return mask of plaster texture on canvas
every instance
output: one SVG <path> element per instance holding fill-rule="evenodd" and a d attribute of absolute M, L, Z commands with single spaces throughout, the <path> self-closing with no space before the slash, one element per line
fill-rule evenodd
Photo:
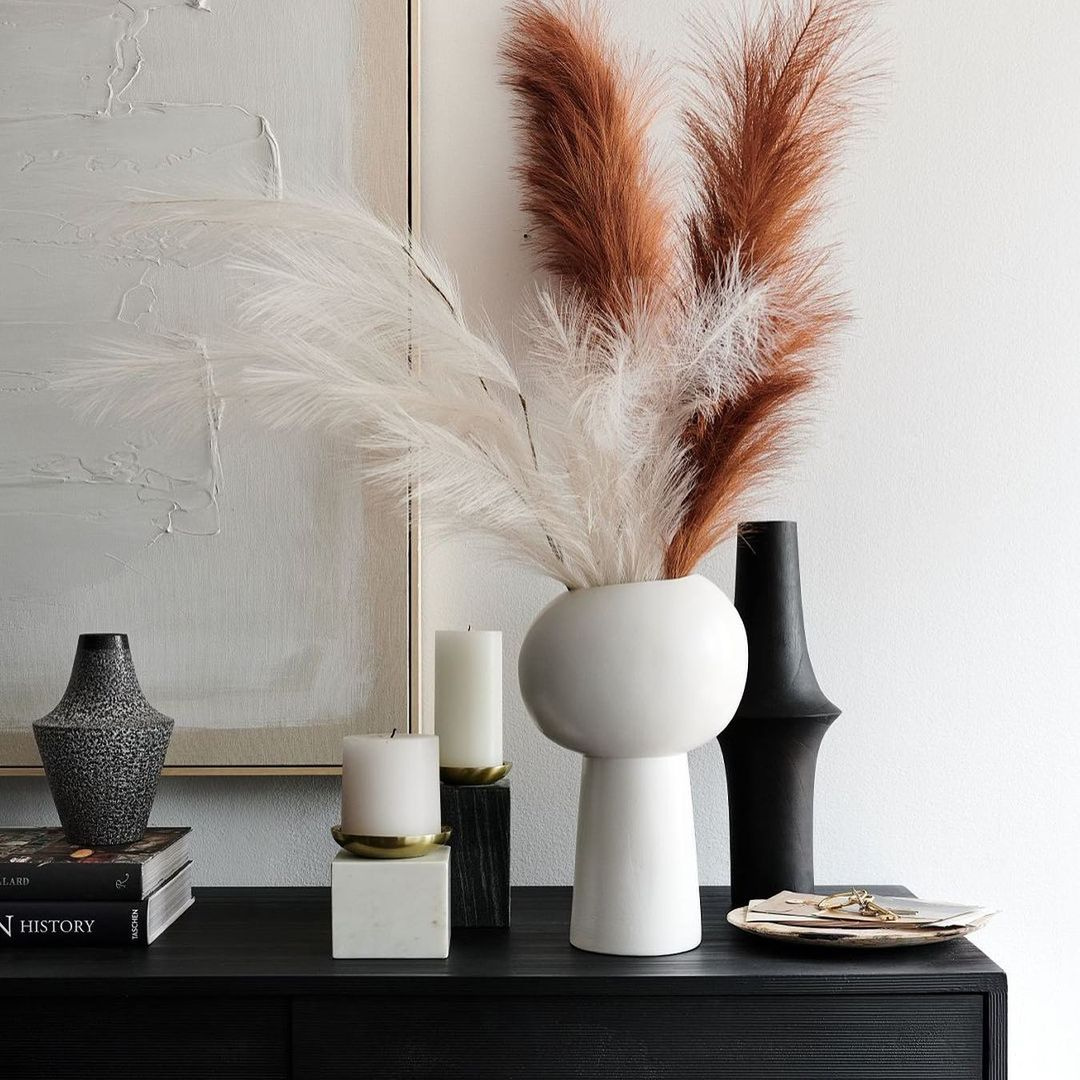
<path fill-rule="evenodd" d="M 349 182 L 354 138 L 351 115 L 361 26 L 350 0 L 320 0 L 299 23 L 289 5 L 88 0 L 64 3 L 1 1 L 0 59 L 0 575 L 0 728 L 19 732 L 5 759 L 22 761 L 28 723 L 58 699 L 78 631 L 127 630 L 148 697 L 179 722 L 172 746 L 183 760 L 185 739 L 206 728 L 201 760 L 260 762 L 255 728 L 282 728 L 270 760 L 334 761 L 343 727 L 383 726 L 404 688 L 404 531 L 400 523 L 367 512 L 339 454 L 318 439 L 284 438 L 246 429 L 242 414 L 218 399 L 202 335 L 228 319 L 227 286 L 219 266 L 193 264 L 147 236 L 117 238 L 101 206 L 126 198 L 243 191 L 270 194 Z M 181 343 L 178 377 L 189 382 L 199 420 L 179 442 L 170 424 L 81 423 L 52 386 L 88 337 L 104 333 L 133 340 L 162 332 Z"/>

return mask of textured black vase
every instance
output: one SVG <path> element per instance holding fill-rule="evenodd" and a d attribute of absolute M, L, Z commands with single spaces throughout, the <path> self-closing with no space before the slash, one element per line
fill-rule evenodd
<path fill-rule="evenodd" d="M 71 843 L 92 847 L 121 845 L 140 839 L 145 831 L 174 722 L 151 707 L 142 694 L 132 662 L 127 634 L 82 634 L 79 641 L 70 679 L 64 697 L 52 712 L 33 724 L 34 734 L 65 835 Z"/>
<path fill-rule="evenodd" d="M 728 789 L 732 895 L 734 908 L 785 889 L 813 892 L 813 807 L 816 764 L 821 738 L 841 711 L 826 698 L 817 682 L 807 650 L 803 618 L 796 523 L 791 521 L 749 522 L 740 526 L 737 551 L 735 605 L 745 625 L 748 641 L 748 675 L 743 697 L 731 723 L 718 737 L 724 759 Z"/>

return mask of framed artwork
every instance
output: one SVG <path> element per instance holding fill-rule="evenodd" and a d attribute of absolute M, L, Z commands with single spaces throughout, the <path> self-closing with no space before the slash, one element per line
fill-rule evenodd
<path fill-rule="evenodd" d="M 342 448 L 313 436 L 283 435 L 247 425 L 241 411 L 215 399 L 208 376 L 206 422 L 187 439 L 163 438 L 152 425 L 84 424 L 59 397 L 53 385 L 65 361 L 95 332 L 198 334 L 197 312 L 212 310 L 221 287 L 220 269 L 173 261 L 131 245 L 118 250 L 100 207 L 134 192 L 295 191 L 353 182 L 388 217 L 416 224 L 417 0 L 308 0 L 299 17 L 295 6 L 227 0 L 37 0 L 33 3 L 0 1 L 0 441 L 0 773 L 25 774 L 41 771 L 30 724 L 60 700 L 80 632 L 126 632 L 147 699 L 176 720 L 166 772 L 334 772 L 345 733 L 413 726 L 419 713 L 416 653 L 418 547 L 404 508 L 369 505 Z"/>

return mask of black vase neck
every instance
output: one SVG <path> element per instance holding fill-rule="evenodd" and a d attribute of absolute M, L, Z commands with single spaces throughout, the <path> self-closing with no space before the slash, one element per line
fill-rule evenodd
<path fill-rule="evenodd" d="M 85 706 L 115 702 L 118 698 L 145 702 L 132 659 L 127 635 L 115 633 L 80 634 L 68 685 L 61 704 L 77 700 Z"/>
<path fill-rule="evenodd" d="M 796 523 L 792 521 L 744 522 L 739 529 L 734 602 L 747 632 L 749 661 L 746 687 L 734 719 L 818 719 L 828 722 L 838 717 L 840 710 L 821 692 L 809 657 L 804 626 Z"/>
<path fill-rule="evenodd" d="M 107 651 L 123 653 L 130 657 L 130 651 L 128 635 L 119 633 L 85 633 L 78 636 L 77 652 L 94 652 Z"/>

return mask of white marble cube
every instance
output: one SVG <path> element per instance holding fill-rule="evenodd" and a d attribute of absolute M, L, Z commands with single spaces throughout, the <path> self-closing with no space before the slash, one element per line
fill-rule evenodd
<path fill-rule="evenodd" d="M 342 851 L 335 856 L 331 869 L 332 903 L 332 954 L 334 958 L 447 958 L 450 942 L 450 847 L 440 846 L 427 855 L 408 859 L 371 859 L 358 857 Z"/>

